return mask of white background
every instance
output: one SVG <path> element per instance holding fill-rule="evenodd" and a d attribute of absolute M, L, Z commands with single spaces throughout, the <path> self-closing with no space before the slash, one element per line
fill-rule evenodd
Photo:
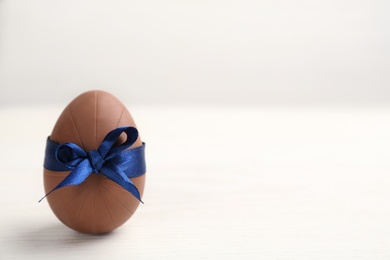
<path fill-rule="evenodd" d="M 390 169 L 389 160 L 390 134 L 390 1 L 286 1 L 184 1 L 0 0 L 0 259 L 257 259 L 268 260 L 345 259 L 390 260 Z M 36 203 L 43 195 L 42 166 L 45 141 L 65 105 L 82 92 L 91 89 L 103 89 L 112 93 L 126 104 L 134 118 L 142 138 L 146 143 L 147 176 L 144 203 L 125 225 L 105 236 L 89 236 L 72 231 L 58 221 L 45 201 Z"/>
<path fill-rule="evenodd" d="M 165 1 L 83 0 L 79 1 L 37 0 L 0 0 L 0 104 L 66 102 L 85 90 L 94 89 L 105 89 L 120 97 L 127 102 L 147 104 L 173 103 L 218 104 L 267 104 L 336 103 L 340 104 L 386 103 L 390 101 L 390 77 L 389 72 L 390 50 L 390 1 L 352 0 L 323 1 L 315 0 L 213 1 Z"/>

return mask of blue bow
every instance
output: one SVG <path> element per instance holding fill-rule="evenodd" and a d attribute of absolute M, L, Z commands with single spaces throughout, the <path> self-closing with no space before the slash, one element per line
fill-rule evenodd
<path fill-rule="evenodd" d="M 145 144 L 139 147 L 133 149 L 127 150 L 138 138 L 138 132 L 136 128 L 132 127 L 120 127 L 108 133 L 97 150 L 86 152 L 81 148 L 75 144 L 69 142 L 61 144 L 52 141 L 48 137 L 47 142 L 44 166 L 47 169 L 55 171 L 66 171 L 73 170 L 59 184 L 42 198 L 39 202 L 55 190 L 70 185 L 80 185 L 90 174 L 94 173 L 98 174 L 100 173 L 120 185 L 137 198 L 141 202 L 140 194 L 137 188 L 129 178 L 137 177 L 144 174 L 146 170 L 144 152 Z M 124 132 L 127 136 L 126 141 L 120 145 L 114 146 L 119 137 Z"/>

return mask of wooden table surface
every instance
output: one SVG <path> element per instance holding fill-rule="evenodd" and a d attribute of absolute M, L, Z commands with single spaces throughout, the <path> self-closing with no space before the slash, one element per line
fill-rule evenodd
<path fill-rule="evenodd" d="M 62 109 L 58 106 L 4 107 L 0 108 L 0 177 L 1 185 L 0 208 L 0 259 L 253 259 L 355 259 L 390 259 L 390 107 L 282 107 L 142 106 L 129 106 L 143 139 L 147 144 L 146 156 L 148 169 L 144 203 L 126 224 L 110 234 L 97 236 L 79 234 L 62 225 L 52 213 L 46 201 L 38 203 L 43 194 L 42 166 L 45 141 Z"/>

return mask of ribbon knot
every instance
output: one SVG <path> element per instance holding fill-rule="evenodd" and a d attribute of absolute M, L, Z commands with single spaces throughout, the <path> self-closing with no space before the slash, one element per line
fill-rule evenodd
<path fill-rule="evenodd" d="M 98 174 L 100 171 L 102 167 L 105 162 L 105 161 L 97 150 L 90 150 L 92 151 L 88 152 L 88 158 L 90 162 L 95 173 Z"/>
<path fill-rule="evenodd" d="M 52 141 L 48 138 L 47 143 L 44 167 L 50 170 L 57 171 L 64 171 L 73 170 L 58 185 L 43 197 L 40 201 L 42 200 L 52 192 L 57 189 L 71 185 L 79 185 L 93 172 L 102 174 L 121 186 L 137 198 L 141 202 L 140 194 L 137 188 L 129 178 L 137 177 L 144 174 L 146 170 L 144 155 L 145 144 L 134 149 L 126 150 L 134 144 L 138 137 L 138 132 L 136 128 L 127 126 L 115 129 L 108 133 L 97 150 L 93 150 L 86 152 L 76 144 L 68 142 L 62 144 L 58 144 Z M 124 143 L 115 146 L 116 142 L 122 133 L 126 133 L 127 137 Z"/>

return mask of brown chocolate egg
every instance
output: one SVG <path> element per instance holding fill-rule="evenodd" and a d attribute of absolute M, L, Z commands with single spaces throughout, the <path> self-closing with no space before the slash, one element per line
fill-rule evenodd
<path fill-rule="evenodd" d="M 119 185 L 102 174 L 90 174 L 84 182 L 77 186 L 67 186 L 56 190 L 46 197 L 52 210 L 59 220 L 69 227 L 79 232 L 96 234 L 109 232 L 125 223 L 137 209 L 139 202 L 134 196 Z M 61 144 L 67 142 L 75 143 L 85 151 L 96 150 L 110 131 L 121 126 L 136 126 L 132 117 L 124 105 L 116 98 L 107 92 L 95 90 L 83 93 L 72 101 L 64 110 L 58 119 L 50 136 L 51 140 Z M 44 168 L 44 187 L 47 194 L 68 175 L 71 171 L 52 171 Z M 145 181 L 145 174 L 130 179 L 138 189 L 142 197 Z M 142 142 L 139 136 L 130 149 L 141 146 Z M 121 134 L 119 142 L 125 142 L 126 134 Z"/>

